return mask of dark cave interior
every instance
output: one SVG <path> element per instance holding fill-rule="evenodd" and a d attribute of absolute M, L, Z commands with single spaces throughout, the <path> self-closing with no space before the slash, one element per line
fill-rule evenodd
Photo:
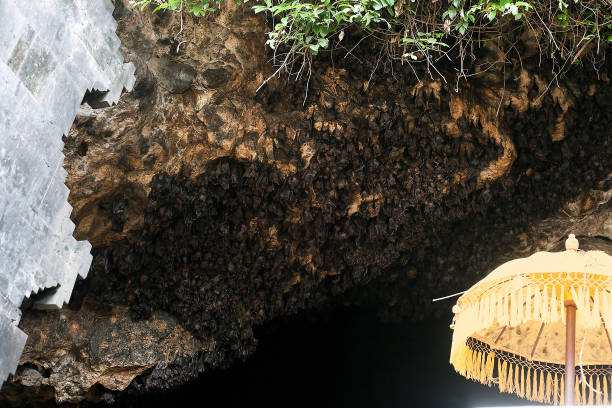
<path fill-rule="evenodd" d="M 196 403 L 210 406 L 317 407 L 444 407 L 469 408 L 483 406 L 522 406 L 534 404 L 465 379 L 455 372 L 448 360 L 452 332 L 447 325 L 451 315 L 449 299 L 444 306 L 448 306 L 448 319 L 431 319 L 414 323 L 382 323 L 379 317 L 365 309 L 339 307 L 326 314 L 303 313 L 295 317 L 279 319 L 254 332 L 259 339 L 258 350 L 244 362 L 236 363 L 232 368 L 212 370 L 171 392 L 146 394 L 142 396 L 124 394 L 112 404 L 119 407 L 188 406 Z"/>

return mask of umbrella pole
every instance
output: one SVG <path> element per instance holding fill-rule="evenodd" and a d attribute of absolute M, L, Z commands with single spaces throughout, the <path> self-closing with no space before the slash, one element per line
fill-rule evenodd
<path fill-rule="evenodd" d="M 566 353 L 565 360 L 566 358 L 565 375 L 565 396 L 564 401 L 565 405 L 574 405 L 575 372 L 575 348 L 576 326 L 576 305 L 572 299 L 564 302 L 566 313 L 566 345 L 565 349 Z"/>

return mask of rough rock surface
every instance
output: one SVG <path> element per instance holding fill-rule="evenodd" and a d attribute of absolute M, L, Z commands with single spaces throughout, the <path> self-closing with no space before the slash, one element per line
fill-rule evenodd
<path fill-rule="evenodd" d="M 79 311 L 63 310 L 52 312 L 31 312 L 23 317 L 22 326 L 28 330 L 29 340 L 21 358 L 21 364 L 12 382 L 37 390 L 38 398 L 53 397 L 60 403 L 67 402 L 76 403 L 86 399 L 97 400 L 104 395 L 104 390 L 116 391 L 125 389 L 134 378 L 153 367 L 163 367 L 185 356 L 192 356 L 203 350 L 209 350 L 211 346 L 196 339 L 178 325 L 175 319 L 163 312 L 154 314 L 147 321 L 133 322 L 126 307 L 106 308 L 92 302 L 86 302 Z M 15 404 L 24 403 L 19 387 L 8 385 L 3 391 L 5 399 Z"/>
<path fill-rule="evenodd" d="M 554 85 L 524 39 L 525 60 L 496 65 L 458 88 L 418 70 L 423 82 L 417 82 L 408 67 L 384 65 L 370 81 L 375 62 L 366 40 L 358 49 L 362 60 L 322 54 L 314 65 L 310 85 L 283 78 L 270 81 L 258 94 L 254 91 L 272 71 L 264 45 L 265 22 L 233 4 L 212 20 L 186 18 L 181 35 L 179 17 L 170 14 L 153 16 L 135 10 L 118 0 L 116 16 L 125 53 L 136 66 L 139 80 L 132 95 L 125 95 L 117 107 L 100 109 L 83 108 L 66 142 L 68 183 L 77 236 L 92 241 L 96 252 L 89 279 L 79 283 L 66 321 L 81 321 L 106 304 L 109 318 L 121 319 L 116 335 L 137 347 L 128 335 L 136 326 L 152 339 L 160 314 L 194 338 L 192 347 L 165 367 L 174 351 L 186 348 L 177 339 L 168 341 L 165 353 L 153 342 L 147 343 L 147 359 L 122 360 L 112 353 L 97 353 L 95 358 L 78 358 L 81 349 L 98 347 L 93 343 L 69 349 L 72 339 L 67 331 L 51 345 L 32 335 L 20 370 L 3 396 L 36 389 L 33 371 L 46 374 L 47 382 L 29 395 L 66 401 L 110 399 L 133 378 L 126 390 L 139 392 L 163 389 L 182 383 L 209 367 L 227 367 L 237 358 L 246 358 L 255 348 L 253 326 L 305 308 L 325 307 L 334 302 L 369 304 L 390 319 L 420 319 L 432 313 L 448 313 L 446 305 L 431 306 L 431 298 L 464 289 L 498 263 L 542 249 L 556 249 L 569 230 L 576 233 L 585 247 L 610 248 L 611 226 L 612 113 L 607 103 L 612 96 L 612 65 L 573 72 Z M 21 326 L 25 332 L 53 333 L 59 318 L 26 312 Z M 492 45 L 479 57 L 496 62 L 502 53 Z M 110 379 L 94 380 L 112 369 L 120 373 L 117 385 Z M 66 375 L 66 366 L 78 369 L 84 380 Z M 345 47 L 355 43 L 347 33 Z M 82 327 L 82 339 L 92 332 Z M 66 354 L 44 351 L 66 349 Z"/>

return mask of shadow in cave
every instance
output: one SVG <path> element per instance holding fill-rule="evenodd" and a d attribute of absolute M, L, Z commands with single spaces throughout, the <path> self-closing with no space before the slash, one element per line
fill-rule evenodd
<path fill-rule="evenodd" d="M 116 407 L 187 406 L 196 403 L 209 406 L 322 407 L 457 407 L 535 405 L 513 396 L 468 380 L 456 373 L 448 361 L 452 333 L 447 320 L 433 319 L 418 323 L 391 324 L 382 322 L 374 313 L 354 308 L 341 308 L 319 317 L 307 314 L 267 326 L 256 333 L 260 340 L 257 352 L 244 362 L 236 363 L 230 370 L 212 370 L 174 391 L 137 398 L 126 396 L 116 402 Z"/>

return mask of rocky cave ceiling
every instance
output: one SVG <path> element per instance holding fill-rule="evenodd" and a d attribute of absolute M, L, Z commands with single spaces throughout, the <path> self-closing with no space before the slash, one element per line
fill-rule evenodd
<path fill-rule="evenodd" d="M 612 64 L 602 65 L 597 72 L 586 66 L 554 81 L 548 66 L 539 64 L 528 37 L 520 43 L 526 58 L 520 62 L 512 57 L 455 88 L 453 67 L 445 67 L 449 83 L 419 70 L 420 83 L 408 67 L 385 64 L 369 81 L 374 62 L 366 40 L 353 57 L 323 55 L 315 62 L 306 98 L 306 83 L 281 77 L 256 90 L 272 69 L 265 53 L 265 21 L 233 5 L 212 20 L 186 18 L 181 39 L 175 38 L 181 22 L 171 14 L 150 15 L 129 7 L 127 0 L 117 0 L 115 15 L 125 57 L 136 65 L 138 83 L 115 107 L 96 109 L 84 105 L 65 141 L 66 167 L 77 237 L 94 244 L 94 260 L 88 279 L 78 283 L 70 305 L 57 313 L 25 312 L 20 325 L 29 337 L 17 374 L 5 386 L 0 398 L 12 405 L 53 400 L 60 402 L 98 401 L 125 389 L 138 392 L 174 387 L 212 367 L 229 367 L 236 359 L 248 357 L 256 348 L 253 327 L 302 310 L 356 304 L 376 309 L 384 319 L 407 320 L 447 315 L 449 306 L 431 304 L 431 298 L 465 289 L 498 263 L 539 250 L 558 250 L 567 233 L 575 232 L 584 248 L 612 251 L 612 108 Z M 482 61 L 499 59 L 501 51 L 493 45 L 482 51 Z"/>

